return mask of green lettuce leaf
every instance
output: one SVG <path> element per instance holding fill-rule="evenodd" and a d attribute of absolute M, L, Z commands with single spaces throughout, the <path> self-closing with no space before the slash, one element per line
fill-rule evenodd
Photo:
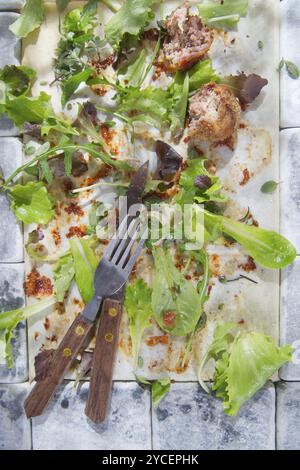
<path fill-rule="evenodd" d="M 138 51 L 126 66 L 120 68 L 118 72 L 118 77 L 122 86 L 140 87 L 145 73 L 147 68 L 147 58 L 148 54 L 147 49 L 143 49 L 140 51 Z"/>
<path fill-rule="evenodd" d="M 154 407 L 157 407 L 160 402 L 167 394 L 170 390 L 171 386 L 171 382 L 169 378 L 165 378 L 167 379 L 159 379 L 153 382 L 152 385 L 151 389 L 152 393 L 152 403 Z"/>
<path fill-rule="evenodd" d="M 44 17 L 44 4 L 43 0 L 26 0 L 25 4 L 21 11 L 21 15 L 9 28 L 16 36 L 24 38 L 30 33 L 35 30 L 40 26 L 43 21 Z"/>
<path fill-rule="evenodd" d="M 66 254 L 65 256 L 61 257 L 55 265 L 53 270 L 54 272 L 54 290 L 56 298 L 58 302 L 63 302 L 65 295 L 68 291 L 73 280 L 75 275 L 74 262 L 72 254 Z"/>
<path fill-rule="evenodd" d="M 27 122 L 39 124 L 49 117 L 52 112 L 52 107 L 50 102 L 51 98 L 49 95 L 42 91 L 39 96 L 35 98 L 27 97 L 23 95 L 13 98 L 7 98 L 6 107 L 6 111 L 8 115 L 13 121 L 17 126 L 22 126 Z"/>
<path fill-rule="evenodd" d="M 165 250 L 161 247 L 153 247 L 152 254 L 153 252 L 155 270 L 153 280 L 152 306 L 154 317 L 162 330 L 176 336 L 183 336 L 193 332 L 202 314 L 202 301 L 197 290 L 194 286 L 191 281 L 186 280 L 185 276 L 174 265 L 174 261 L 169 250 Z"/>
<path fill-rule="evenodd" d="M 276 232 L 253 226 L 250 226 L 234 220 L 205 211 L 205 227 L 210 231 L 217 227 L 222 232 L 236 240 L 251 257 L 258 263 L 266 268 L 279 269 L 284 267 L 293 262 L 296 256 L 296 248 L 286 238 Z"/>
<path fill-rule="evenodd" d="M 8 368 L 13 368 L 13 357 L 11 341 L 14 339 L 14 331 L 18 324 L 24 320 L 36 314 L 41 312 L 46 309 L 55 304 L 56 300 L 53 296 L 44 300 L 40 301 L 33 305 L 26 307 L 2 313 L 0 313 L 0 358 L 5 360 Z"/>
<path fill-rule="evenodd" d="M 117 49 L 125 36 L 134 37 L 138 37 L 150 21 L 154 16 L 152 9 L 153 6 L 156 2 L 156 0 L 126 0 L 118 11 L 109 21 L 105 26 L 104 31 L 105 31 L 105 35 L 108 41 L 113 47 Z"/>
<path fill-rule="evenodd" d="M 47 189 L 43 182 L 30 182 L 25 185 L 15 184 L 9 191 L 9 197 L 11 200 L 11 206 L 17 218 L 26 224 L 35 223 L 47 224 L 52 218 L 54 214 L 53 205 L 53 201 L 47 190 Z"/>
<path fill-rule="evenodd" d="M 235 323 L 229 322 L 217 326 L 214 333 L 213 340 L 200 366 L 198 375 L 200 384 L 207 392 L 208 390 L 201 378 L 202 371 L 206 363 L 212 358 L 215 362 L 215 370 L 213 379 L 212 390 L 216 392 L 216 397 L 223 399 L 224 412 L 232 416 L 236 416 L 241 406 L 253 396 L 278 370 L 284 364 L 292 359 L 292 348 L 289 344 L 278 348 L 272 339 L 264 334 L 253 332 L 246 332 L 242 333 L 238 331 L 239 325 Z"/>
<path fill-rule="evenodd" d="M 241 406 L 253 396 L 274 374 L 281 367 L 292 359 L 292 346 L 288 345 L 277 347 L 271 338 L 259 333 L 248 333 L 236 336 L 231 348 L 227 372 L 226 386 L 227 400 L 224 404 L 225 412 L 230 415 L 235 416 Z"/>
<path fill-rule="evenodd" d="M 227 201 L 227 198 L 221 193 L 222 185 L 219 178 L 210 174 L 205 167 L 206 159 L 196 158 L 188 161 L 188 165 L 186 169 L 182 171 L 179 182 L 182 190 L 176 195 L 175 199 L 178 204 L 191 204 L 195 202 L 200 203 L 211 202 L 223 203 Z M 202 188 L 196 185 L 196 177 L 208 177 L 208 183 L 206 188 L 205 184 Z"/>
<path fill-rule="evenodd" d="M 171 123 L 170 129 L 172 133 L 175 137 L 180 137 L 183 132 L 185 123 L 189 94 L 189 75 L 177 72 L 173 81 L 170 88 L 171 97 L 171 108 L 169 116 Z"/>
<path fill-rule="evenodd" d="M 86 68 L 78 73 L 69 77 L 63 84 L 62 91 L 62 99 L 61 97 L 62 106 L 66 106 L 65 105 L 78 88 L 80 84 L 86 82 L 89 77 L 93 71 L 93 69 L 91 68 Z"/>
<path fill-rule="evenodd" d="M 83 301 L 86 304 L 91 300 L 94 295 L 94 275 L 98 264 L 98 260 L 93 251 L 88 240 L 84 239 L 72 238 L 69 243 L 74 262 L 75 276 L 76 283 L 77 285 Z"/>
<path fill-rule="evenodd" d="M 221 2 L 218 0 L 205 0 L 200 4 L 198 6 L 199 14 L 206 24 L 217 27 L 222 28 L 231 28 L 235 26 L 239 21 L 241 17 L 245 17 L 248 12 L 248 0 L 224 0 Z"/>
<path fill-rule="evenodd" d="M 189 91 L 191 92 L 195 91 L 200 87 L 205 84 L 210 82 L 214 82 L 218 83 L 220 80 L 220 78 L 214 70 L 212 66 L 212 62 L 211 59 L 206 59 L 195 64 L 188 72 L 189 76 Z"/>
<path fill-rule="evenodd" d="M 148 87 L 142 90 L 138 88 L 128 87 L 125 92 L 121 94 L 120 101 L 118 108 L 118 112 L 123 113 L 130 113 L 135 112 L 135 120 L 141 120 L 160 128 L 162 124 L 168 122 L 168 114 L 170 106 L 170 96 L 168 91 L 160 88 Z"/>
<path fill-rule="evenodd" d="M 0 80 L 5 84 L 6 88 L 6 93 L 15 96 L 19 96 L 25 94 L 30 90 L 31 86 L 34 81 L 36 77 L 36 73 L 33 69 L 23 66 L 7 65 L 2 69 L 0 71 Z"/>
<path fill-rule="evenodd" d="M 126 286 L 125 299 L 124 303 L 129 319 L 129 327 L 132 344 L 132 349 L 135 367 L 138 365 L 138 354 L 144 330 L 151 326 L 150 319 L 153 314 L 151 302 L 152 290 L 141 278 Z"/>

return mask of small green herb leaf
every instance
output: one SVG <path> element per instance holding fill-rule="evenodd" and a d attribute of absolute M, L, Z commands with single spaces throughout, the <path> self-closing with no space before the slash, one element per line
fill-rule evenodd
<path fill-rule="evenodd" d="M 293 79 L 298 79 L 300 75 L 300 73 L 299 68 L 293 62 L 289 61 L 285 61 L 286 69 L 288 73 L 289 76 Z"/>
<path fill-rule="evenodd" d="M 275 181 L 271 180 L 264 183 L 261 188 L 261 192 L 267 194 L 271 194 L 275 192 L 279 184 Z"/>

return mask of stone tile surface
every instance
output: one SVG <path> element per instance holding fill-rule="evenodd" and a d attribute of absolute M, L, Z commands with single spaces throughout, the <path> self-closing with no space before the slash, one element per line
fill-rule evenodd
<path fill-rule="evenodd" d="M 21 59 L 21 41 L 8 29 L 9 25 L 13 23 L 17 19 L 19 15 L 17 13 L 9 12 L 0 12 L 0 52 L 1 50 L 0 59 L 0 69 L 4 66 L 9 64 L 13 64 L 18 65 Z M 15 136 L 19 134 L 18 130 L 7 117 L 0 117 L 0 136 Z M 4 4 L 9 2 L 1 2 Z"/>
<path fill-rule="evenodd" d="M 23 246 L 22 225 L 16 221 L 15 217 L 9 207 L 9 203 L 5 194 L 0 193 L 0 262 L 19 262 L 23 261 Z M 0 164 L 4 177 L 7 178 L 22 162 L 22 146 L 20 141 L 15 138 L 0 138 Z"/>
<path fill-rule="evenodd" d="M 2 312 L 19 308 L 24 305 L 24 294 L 23 290 L 24 272 L 24 264 L 6 265 L 2 264 L 0 268 L 0 317 Z M 26 381 L 28 376 L 27 353 L 27 340 L 26 325 L 25 322 L 18 326 L 15 332 L 15 337 L 12 342 L 13 355 L 14 359 L 14 368 L 8 369 L 5 363 L 0 363 L 0 383 L 14 383 Z"/>
<path fill-rule="evenodd" d="M 300 129 L 285 129 L 280 134 L 280 152 L 281 157 L 280 162 L 280 179 L 281 183 L 280 188 L 280 219 L 281 233 L 294 243 L 297 249 L 297 253 L 300 254 L 300 161 L 299 157 L 300 149 Z"/>
<path fill-rule="evenodd" d="M 23 403 L 29 390 L 28 384 L 6 385 L 1 384 L 0 387 L 0 450 L 30 450 L 31 446 L 31 433 L 30 422 L 25 416 L 23 408 Z"/>
<path fill-rule="evenodd" d="M 8 11 L 12 10 L 19 9 L 24 5 L 25 1 L 26 0 L 0 0 L 0 10 L 4 10 Z"/>
<path fill-rule="evenodd" d="M 197 383 L 177 383 L 172 386 L 171 392 L 162 400 L 157 409 L 153 411 L 153 445 L 156 450 L 239 450 L 261 450 L 274 449 L 275 443 L 275 392 L 273 384 L 268 384 L 251 400 L 241 409 L 237 417 L 226 416 L 223 412 L 220 401 L 203 391 Z"/>
<path fill-rule="evenodd" d="M 281 10 L 280 53 L 284 59 L 292 61 L 300 68 L 300 50 L 298 44 L 299 40 L 300 20 L 300 15 L 299 0 L 283 0 L 280 6 Z M 281 95 L 280 99 L 281 103 L 281 127 L 300 127 L 300 109 L 299 105 L 300 99 L 300 80 L 295 80 L 289 77 L 286 71 L 282 69 L 280 87 Z"/>
<path fill-rule="evenodd" d="M 79 393 L 74 389 L 74 381 L 64 384 L 56 394 L 54 400 L 45 414 L 41 417 L 33 419 L 33 449 L 53 450 L 104 450 L 151 449 L 150 396 L 149 392 L 134 383 L 124 382 L 115 382 L 113 386 L 112 401 L 109 416 L 106 422 L 99 425 L 94 424 L 88 420 L 84 413 L 88 392 L 88 383 L 84 383 Z"/>
<path fill-rule="evenodd" d="M 277 398 L 277 450 L 300 450 L 300 383 L 281 383 L 276 386 Z"/>
<path fill-rule="evenodd" d="M 293 362 L 284 365 L 280 372 L 280 377 L 284 380 L 291 381 L 296 380 L 300 380 L 300 317 L 299 313 L 300 309 L 300 258 L 297 258 L 295 262 L 282 271 L 281 280 L 281 306 L 280 310 L 281 314 L 280 321 L 280 336 L 281 344 L 285 344 L 288 343 L 293 345 L 295 350 L 293 357 Z"/>

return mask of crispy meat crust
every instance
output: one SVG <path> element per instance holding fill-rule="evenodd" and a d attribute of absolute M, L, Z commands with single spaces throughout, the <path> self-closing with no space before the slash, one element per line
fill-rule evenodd
<path fill-rule="evenodd" d="M 166 69 L 170 71 L 185 70 L 189 68 L 205 56 L 210 49 L 213 39 L 213 32 L 204 26 L 199 16 L 189 14 L 189 7 L 187 3 L 178 8 L 167 18 L 166 23 L 167 33 L 164 40 L 162 51 L 159 62 L 163 64 Z"/>
<path fill-rule="evenodd" d="M 189 115 L 190 121 L 188 129 L 188 140 L 216 142 L 214 143 L 223 142 L 232 137 L 234 137 L 240 121 L 241 109 L 238 101 L 229 88 L 223 85 L 219 85 L 214 83 L 205 84 L 190 100 L 189 107 Z"/>

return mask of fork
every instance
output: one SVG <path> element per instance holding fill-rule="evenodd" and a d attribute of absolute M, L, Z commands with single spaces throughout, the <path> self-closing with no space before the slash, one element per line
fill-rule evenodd
<path fill-rule="evenodd" d="M 100 261 L 95 273 L 94 280 L 94 286 L 95 292 L 94 296 L 86 306 L 83 311 L 74 321 L 70 327 L 52 358 L 48 373 L 44 380 L 37 382 L 27 398 L 24 405 L 26 416 L 29 418 L 41 415 L 52 397 L 56 389 L 62 382 L 66 373 L 76 358 L 79 353 L 87 344 L 93 333 L 97 315 L 103 299 L 112 295 L 121 289 L 127 280 L 145 241 L 142 236 L 146 225 L 141 223 L 139 217 L 126 216 L 123 220 L 111 241 L 108 245 Z M 132 253 L 133 246 L 139 236 L 141 237 Z"/>

